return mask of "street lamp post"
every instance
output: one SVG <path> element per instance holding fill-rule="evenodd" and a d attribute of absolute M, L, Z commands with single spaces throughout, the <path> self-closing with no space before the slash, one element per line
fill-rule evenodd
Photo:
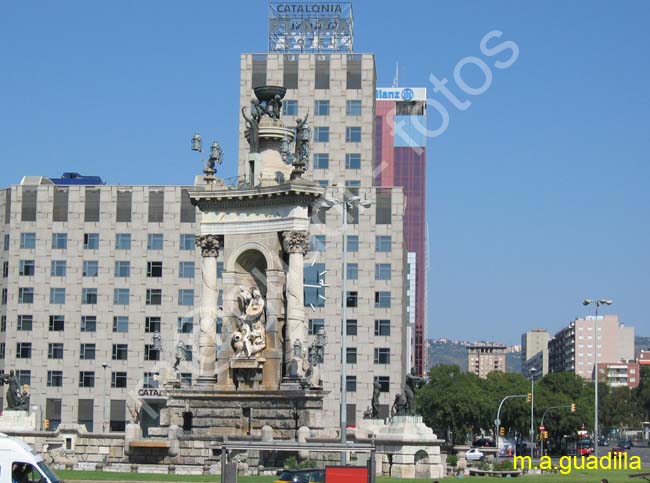
<path fill-rule="evenodd" d="M 531 412 L 530 435 L 530 441 L 531 445 L 530 452 L 531 460 L 534 455 L 534 433 L 535 435 L 534 428 L 534 380 L 536 371 L 537 371 L 535 367 L 531 367 L 529 371 L 531 378 Z"/>
<path fill-rule="evenodd" d="M 342 300 L 341 335 L 341 378 L 340 411 L 340 441 L 343 445 L 347 443 L 347 347 L 346 332 L 347 310 L 347 212 L 349 208 L 358 207 L 369 207 L 372 203 L 362 199 L 358 196 L 348 196 L 344 194 L 342 201 L 328 198 L 324 198 L 320 207 L 329 209 L 336 205 L 340 205 L 343 207 L 342 220 L 342 233 L 343 255 L 342 278 Z M 341 465 L 346 465 L 347 455 L 345 451 L 342 451 L 340 458 Z"/>
<path fill-rule="evenodd" d="M 613 302 L 609 299 L 601 299 L 597 300 L 585 299 L 582 306 L 595 305 L 594 334 L 594 387 L 595 391 L 594 402 L 594 455 L 598 458 L 598 366 L 598 317 L 598 310 L 601 305 L 611 305 Z"/>
<path fill-rule="evenodd" d="M 104 378 L 104 384 L 106 392 L 108 397 L 104 399 L 103 432 L 106 433 L 107 423 L 109 432 L 110 430 L 109 418 L 107 416 L 107 409 L 110 405 L 111 398 L 110 397 L 110 388 L 107 377 L 107 369 L 110 368 L 110 364 L 106 363 L 102 363 L 101 366 L 103 368 Z"/>

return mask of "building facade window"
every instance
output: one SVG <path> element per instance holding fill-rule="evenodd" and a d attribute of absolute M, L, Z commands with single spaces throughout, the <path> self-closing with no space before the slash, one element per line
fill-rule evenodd
<path fill-rule="evenodd" d="M 146 305 L 161 305 L 162 301 L 162 289 L 146 289 Z"/>
<path fill-rule="evenodd" d="M 360 169 L 361 167 L 361 155 L 358 153 L 348 153 L 346 154 L 345 165 L 346 169 Z"/>
<path fill-rule="evenodd" d="M 129 325 L 129 320 L 128 316 L 113 316 L 113 333 L 127 333 Z"/>
<path fill-rule="evenodd" d="M 52 236 L 52 249 L 59 249 L 63 250 L 67 249 L 67 233 L 53 233 Z"/>
<path fill-rule="evenodd" d="M 68 203 L 69 193 L 68 188 L 55 187 L 53 193 L 52 222 L 68 222 Z"/>
<path fill-rule="evenodd" d="M 315 100 L 314 111 L 315 116 L 329 116 L 330 114 L 330 104 L 329 100 Z"/>
<path fill-rule="evenodd" d="M 8 251 L 10 246 L 10 236 L 9 234 L 5 234 L 3 240 L 3 247 L 4 251 Z"/>
<path fill-rule="evenodd" d="M 131 233 L 117 233 L 116 235 L 115 248 L 118 250 L 131 250 Z"/>
<path fill-rule="evenodd" d="M 351 54 L 347 56 L 346 71 L 346 89 L 361 89 L 362 71 L 362 60 L 360 55 Z"/>
<path fill-rule="evenodd" d="M 361 127 L 346 127 L 346 142 L 354 143 L 358 143 L 361 142 Z"/>
<path fill-rule="evenodd" d="M 316 169 L 328 169 L 329 167 L 329 154 L 325 153 L 316 153 L 315 152 L 313 160 L 314 158 L 313 168 Z"/>
<path fill-rule="evenodd" d="M 180 249 L 183 250 L 194 250 L 195 248 L 195 236 L 192 234 L 181 234 L 180 237 Z"/>
<path fill-rule="evenodd" d="M 54 359 L 58 360 L 63 359 L 64 355 L 64 343 L 48 343 L 48 359 Z"/>
<path fill-rule="evenodd" d="M 114 288 L 114 305 L 129 305 L 130 289 L 126 288 Z"/>
<path fill-rule="evenodd" d="M 132 204 L 132 191 L 119 190 L 117 191 L 116 214 L 116 222 L 131 222 Z"/>
<path fill-rule="evenodd" d="M 391 324 L 389 319 L 379 319 L 375 320 L 375 324 L 374 335 L 377 336 L 390 336 L 391 332 Z"/>
<path fill-rule="evenodd" d="M 154 233 L 156 234 L 148 234 L 147 247 L 148 250 L 162 250 L 163 248 L 164 239 L 163 234 Z"/>
<path fill-rule="evenodd" d="M 147 361 L 159 361 L 160 359 L 160 351 L 154 348 L 154 345 L 150 344 L 145 344 L 144 355 L 144 360 Z"/>
<path fill-rule="evenodd" d="M 284 55 L 283 62 L 283 86 L 288 89 L 298 89 L 298 56 L 291 54 L 288 55 Z"/>
<path fill-rule="evenodd" d="M 49 315 L 49 331 L 54 332 L 61 332 L 65 330 L 65 317 L 62 315 Z"/>
<path fill-rule="evenodd" d="M 22 222 L 36 221 L 37 211 L 37 207 L 38 187 L 24 186 L 22 188 L 21 220 Z"/>
<path fill-rule="evenodd" d="M 380 388 L 380 392 L 385 393 L 389 393 L 390 391 L 390 377 L 388 376 L 375 376 L 374 379 L 375 382 L 379 382 Z"/>
<path fill-rule="evenodd" d="M 95 250 L 99 249 L 99 242 L 100 238 L 98 233 L 88 233 L 84 234 L 84 242 L 83 247 L 84 249 Z"/>
<path fill-rule="evenodd" d="M 79 380 L 79 387 L 84 388 L 95 388 L 95 375 L 94 371 L 80 371 Z"/>
<path fill-rule="evenodd" d="M 96 332 L 97 322 L 96 316 L 81 316 L 80 331 L 83 332 Z"/>
<path fill-rule="evenodd" d="M 111 379 L 111 388 L 127 388 L 127 383 L 128 378 L 127 376 L 127 372 L 119 371 L 117 372 L 113 371 Z"/>
<path fill-rule="evenodd" d="M 316 57 L 315 68 L 315 89 L 330 89 L 330 57 L 327 55 L 320 55 Z"/>
<path fill-rule="evenodd" d="M 96 345 L 93 343 L 81 343 L 80 346 L 80 360 L 95 360 L 96 354 Z"/>
<path fill-rule="evenodd" d="M 346 322 L 346 335 L 349 336 L 356 336 L 358 332 L 358 323 L 357 319 L 347 319 Z"/>
<path fill-rule="evenodd" d="M 112 360 L 128 360 L 128 344 L 112 344 Z"/>
<path fill-rule="evenodd" d="M 326 235 L 312 235 L 310 238 L 310 249 L 309 247 L 310 252 L 326 252 Z"/>
<path fill-rule="evenodd" d="M 31 359 L 32 351 L 32 344 L 25 342 L 17 342 L 16 347 L 16 359 Z"/>
<path fill-rule="evenodd" d="M 346 350 L 346 363 L 349 364 L 356 364 L 357 362 L 357 348 L 355 347 L 347 347 Z"/>
<path fill-rule="evenodd" d="M 330 136 L 329 127 L 320 126 L 314 128 L 314 142 L 323 143 L 328 143 L 330 138 Z"/>
<path fill-rule="evenodd" d="M 392 246 L 392 239 L 390 235 L 377 235 L 376 237 L 375 252 L 391 252 Z"/>
<path fill-rule="evenodd" d="M 267 58 L 266 54 L 254 54 L 252 57 L 252 69 L 251 76 L 252 88 L 263 86 L 267 85 Z"/>
<path fill-rule="evenodd" d="M 186 334 L 191 334 L 193 331 L 193 317 L 178 317 L 177 322 L 177 333 Z"/>
<path fill-rule="evenodd" d="M 308 324 L 309 335 L 317 335 L 322 328 L 324 330 L 325 323 L 324 319 L 318 318 L 320 319 L 309 319 Z"/>
<path fill-rule="evenodd" d="M 65 260 L 51 260 L 51 276 L 56 277 L 66 277 L 67 265 Z"/>
<path fill-rule="evenodd" d="M 155 388 L 159 387 L 158 381 L 156 379 L 158 375 L 157 373 L 149 372 L 144 372 L 143 377 L 143 388 Z"/>
<path fill-rule="evenodd" d="M 304 278 L 304 305 L 307 307 L 311 306 L 318 307 L 324 307 L 326 298 L 325 293 L 325 264 L 322 263 L 306 264 L 303 270 Z"/>
<path fill-rule="evenodd" d="M 97 277 L 98 275 L 98 261 L 83 261 L 83 265 L 82 270 L 83 277 Z"/>
<path fill-rule="evenodd" d="M 391 308 L 391 293 L 388 291 L 375 291 L 375 308 Z"/>
<path fill-rule="evenodd" d="M 194 306 L 194 289 L 178 289 L 178 306 Z"/>
<path fill-rule="evenodd" d="M 149 191 L 148 198 L 148 223 L 159 223 L 163 222 L 164 218 L 164 191 L 160 190 L 153 190 Z"/>
<path fill-rule="evenodd" d="M 36 245 L 36 234 L 32 232 L 21 233 L 20 242 L 20 249 L 34 249 Z M 8 250 L 9 235 L 5 235 L 5 250 Z"/>
<path fill-rule="evenodd" d="M 349 100 L 347 101 L 346 102 L 346 115 L 349 116 L 360 116 L 361 114 L 361 100 Z"/>
<path fill-rule="evenodd" d="M 62 387 L 63 383 L 63 371 L 55 370 L 49 370 L 47 376 L 47 387 Z"/>
<path fill-rule="evenodd" d="M 98 300 L 98 288 L 82 288 L 82 304 L 91 305 L 96 305 Z"/>
<path fill-rule="evenodd" d="M 346 392 L 356 392 L 357 388 L 357 377 L 353 375 L 351 376 L 346 376 Z"/>
<path fill-rule="evenodd" d="M 351 253 L 355 253 L 358 252 L 359 248 L 359 239 L 358 235 L 348 235 L 347 238 L 347 251 Z"/>
<path fill-rule="evenodd" d="M 186 189 L 181 189 L 181 204 L 180 219 L 181 223 L 195 223 L 196 219 L 196 207 L 192 205 L 189 195 L 189 191 Z"/>
<path fill-rule="evenodd" d="M 155 278 L 159 278 L 162 277 L 163 272 L 163 268 L 162 261 L 156 261 L 154 262 L 147 262 L 147 277 Z"/>
<path fill-rule="evenodd" d="M 147 316 L 145 319 L 145 333 L 161 333 L 161 317 L 155 316 Z"/>
<path fill-rule="evenodd" d="M 195 266 L 194 262 L 184 261 L 186 262 L 179 262 L 179 278 L 194 278 L 195 272 Z"/>
<path fill-rule="evenodd" d="M 19 265 L 19 276 L 34 276 L 35 272 L 35 264 L 34 260 L 20 260 Z"/>
<path fill-rule="evenodd" d="M 358 292 L 356 291 L 349 291 L 347 292 L 346 301 L 346 306 L 349 308 L 356 308 L 358 305 Z"/>
<path fill-rule="evenodd" d="M 374 348 L 374 364 L 390 364 L 390 348 Z"/>
<path fill-rule="evenodd" d="M 298 115 L 298 101 L 296 100 L 284 100 L 282 106 L 282 110 L 284 111 L 281 113 L 285 116 L 294 116 Z"/>
<path fill-rule="evenodd" d="M 31 331 L 33 327 L 33 316 L 31 315 L 18 315 L 17 320 L 17 330 L 20 331 Z"/>
<path fill-rule="evenodd" d="M 50 288 L 50 304 L 58 304 L 62 305 L 65 304 L 66 292 L 66 288 Z"/>
<path fill-rule="evenodd" d="M 381 281 L 384 280 L 391 280 L 391 263 L 376 263 L 375 266 L 375 280 Z"/>
<path fill-rule="evenodd" d="M 99 189 L 90 188 L 85 190 L 84 211 L 84 222 L 100 222 L 100 197 L 101 193 Z"/>
<path fill-rule="evenodd" d="M 358 264 L 356 263 L 352 263 L 348 262 L 347 265 L 347 279 L 355 281 L 358 280 L 358 275 L 359 271 Z"/>
<path fill-rule="evenodd" d="M 392 222 L 391 212 L 392 208 L 392 193 L 390 188 L 378 188 L 376 192 L 376 224 L 391 224 Z"/>
<path fill-rule="evenodd" d="M 122 278 L 130 277 L 130 261 L 116 261 L 115 264 L 115 269 L 114 273 L 115 277 Z"/>

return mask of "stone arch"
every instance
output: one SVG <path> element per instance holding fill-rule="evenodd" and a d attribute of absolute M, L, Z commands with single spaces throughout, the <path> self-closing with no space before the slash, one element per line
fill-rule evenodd
<path fill-rule="evenodd" d="M 414 463 L 417 464 L 429 464 L 429 457 L 428 453 L 424 450 L 420 450 L 415 453 L 414 458 Z"/>
<path fill-rule="evenodd" d="M 258 242 L 252 241 L 243 244 L 235 250 L 226 262 L 224 268 L 227 271 L 235 271 L 236 267 L 237 261 L 242 254 L 247 251 L 252 250 L 260 252 L 264 257 L 266 261 L 267 269 L 272 270 L 281 270 L 282 268 L 279 258 L 276 253 L 275 257 L 273 253 L 266 245 Z"/>
<path fill-rule="evenodd" d="M 264 298 L 267 292 L 267 286 L 266 271 L 268 268 L 267 260 L 263 253 L 256 249 L 248 249 L 240 252 L 237 258 L 233 257 L 235 261 L 234 266 L 234 270 L 237 275 L 238 283 L 247 287 L 257 286 Z"/>
<path fill-rule="evenodd" d="M 428 453 L 422 449 L 416 452 L 414 456 L 414 474 L 415 478 L 427 478 L 431 477 L 431 471 L 429 457 Z"/>

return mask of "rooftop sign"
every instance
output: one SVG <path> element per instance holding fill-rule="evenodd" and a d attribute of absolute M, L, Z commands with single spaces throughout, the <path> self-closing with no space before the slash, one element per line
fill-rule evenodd
<path fill-rule="evenodd" d="M 399 101 L 426 101 L 426 88 L 391 88 L 376 88 L 376 100 Z"/>
<path fill-rule="evenodd" d="M 269 51 L 284 53 L 316 53 L 353 52 L 353 20 L 351 2 L 271 2 L 269 13 Z"/>

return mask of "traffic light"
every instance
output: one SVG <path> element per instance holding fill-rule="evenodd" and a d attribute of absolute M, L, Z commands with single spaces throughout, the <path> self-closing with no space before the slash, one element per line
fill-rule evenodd
<path fill-rule="evenodd" d="M 542 435 L 541 433 L 542 439 L 547 440 L 548 438 L 548 431 L 542 431 Z"/>
<path fill-rule="evenodd" d="M 43 422 L 43 426 L 45 431 L 49 430 L 50 423 L 49 419 L 45 419 Z"/>
<path fill-rule="evenodd" d="M 532 401 L 532 394 L 530 391 L 527 395 L 527 402 L 530 404 Z"/>
<path fill-rule="evenodd" d="M 499 434 L 501 437 L 505 436 L 505 429 L 502 425 L 499 430 Z"/>
<path fill-rule="evenodd" d="M 576 411 L 576 405 L 575 403 L 571 403 L 570 410 L 573 413 L 577 412 Z"/>

